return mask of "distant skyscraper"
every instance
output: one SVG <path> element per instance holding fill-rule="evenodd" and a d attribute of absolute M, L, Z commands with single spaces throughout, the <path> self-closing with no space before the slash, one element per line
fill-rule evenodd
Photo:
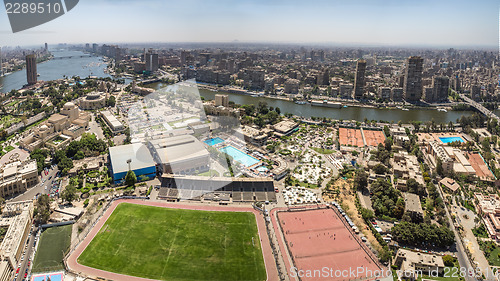
<path fill-rule="evenodd" d="M 98 49 L 98 44 L 94 43 L 92 45 L 92 49 L 93 53 L 97 53 Z"/>
<path fill-rule="evenodd" d="M 414 102 L 420 100 L 422 96 L 422 81 L 423 63 L 423 59 L 418 56 L 413 56 L 408 58 L 403 89 L 404 89 L 404 99 L 409 102 Z"/>
<path fill-rule="evenodd" d="M 356 72 L 354 84 L 353 97 L 355 99 L 359 99 L 363 97 L 365 84 L 366 61 L 361 59 L 362 60 L 358 60 L 356 68 Z"/>
<path fill-rule="evenodd" d="M 145 54 L 145 60 L 146 70 L 152 72 L 157 71 L 158 69 L 159 63 L 158 54 L 150 52 L 149 52 Z"/>
<path fill-rule="evenodd" d="M 37 73 L 36 56 L 35 54 L 31 54 L 26 56 L 26 67 L 27 79 L 28 85 L 32 85 L 36 83 L 37 81 Z"/>
<path fill-rule="evenodd" d="M 444 102 L 448 100 L 448 92 L 450 83 L 449 82 L 449 78 L 445 76 L 440 76 L 438 77 L 433 77 L 432 84 L 433 92 L 433 96 L 436 102 Z"/>
<path fill-rule="evenodd" d="M 48 44 L 46 43 L 44 44 L 45 50 L 46 51 L 48 51 Z"/>

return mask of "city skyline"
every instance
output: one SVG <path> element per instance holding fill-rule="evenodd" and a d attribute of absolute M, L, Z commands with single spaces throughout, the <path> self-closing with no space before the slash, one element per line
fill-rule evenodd
<path fill-rule="evenodd" d="M 443 47 L 477 47 L 498 48 L 498 3 L 491 1 L 484 1 L 478 4 L 465 1 L 441 1 L 437 4 L 427 0 L 416 3 L 389 1 L 317 1 L 305 3 L 298 1 L 239 1 L 235 3 L 231 1 L 198 1 L 168 2 L 157 0 L 137 1 L 101 1 L 90 0 L 82 2 L 74 9 L 63 16 L 49 23 L 15 34 L 11 32 L 5 9 L 0 14 L 1 32 L 0 46 L 7 46 L 67 43 L 79 43 L 94 42 L 98 43 L 191 42 L 293 43 L 304 44 L 361 46 Z"/>

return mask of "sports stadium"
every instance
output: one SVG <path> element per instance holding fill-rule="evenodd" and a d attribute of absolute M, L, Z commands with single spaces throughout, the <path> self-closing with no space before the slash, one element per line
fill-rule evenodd
<path fill-rule="evenodd" d="M 90 278 L 116 280 L 270 280 L 278 280 L 276 266 L 265 229 L 264 217 L 251 207 L 225 207 L 189 204 L 181 204 L 124 199 L 113 202 L 82 242 L 71 251 L 65 260 L 68 270 Z"/>

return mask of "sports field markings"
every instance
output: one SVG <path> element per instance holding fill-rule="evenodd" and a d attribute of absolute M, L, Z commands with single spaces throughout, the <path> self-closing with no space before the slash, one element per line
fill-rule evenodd
<path fill-rule="evenodd" d="M 168 262 L 170 258 L 172 251 L 174 245 L 179 231 L 179 225 L 177 225 L 175 229 L 174 239 L 173 237 L 171 244 L 169 248 L 169 252 L 166 260 L 165 265 L 163 268 L 161 276 L 162 277 L 164 276 L 165 270 L 168 265 Z M 182 219 L 182 213 L 179 217 L 179 222 L 181 217 Z"/>

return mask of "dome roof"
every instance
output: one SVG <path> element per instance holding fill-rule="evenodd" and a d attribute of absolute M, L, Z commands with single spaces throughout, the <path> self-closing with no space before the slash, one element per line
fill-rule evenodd
<path fill-rule="evenodd" d="M 64 108 L 71 108 L 75 106 L 76 105 L 72 102 L 67 102 L 66 104 L 65 102 Z"/>

